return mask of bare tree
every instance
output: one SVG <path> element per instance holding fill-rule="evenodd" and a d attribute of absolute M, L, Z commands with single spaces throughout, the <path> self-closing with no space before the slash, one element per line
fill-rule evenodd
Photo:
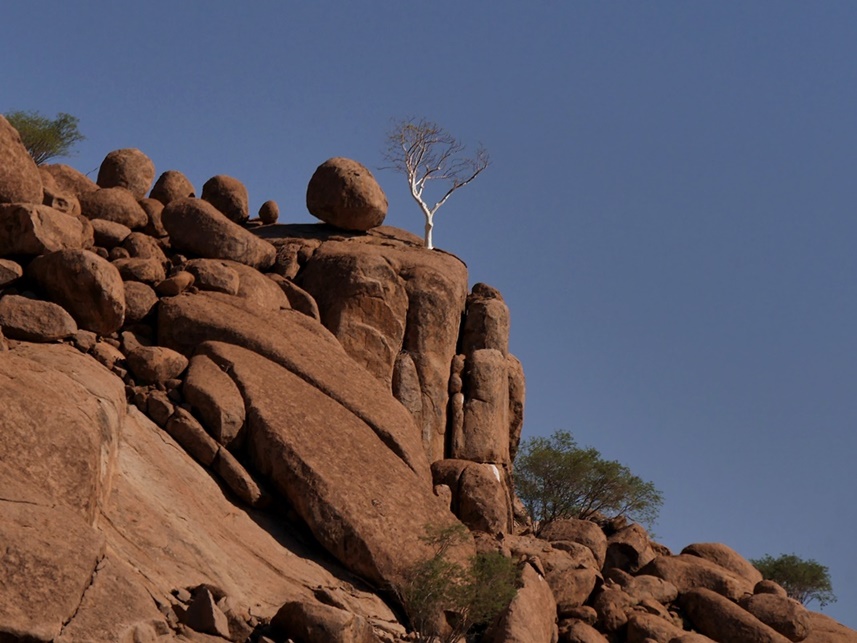
<path fill-rule="evenodd" d="M 408 181 L 411 195 L 425 215 L 425 248 L 433 249 L 432 238 L 433 216 L 455 191 L 467 185 L 489 166 L 490 160 L 486 150 L 479 146 L 474 156 L 464 156 L 465 146 L 438 124 L 427 120 L 411 118 L 394 122 L 388 133 L 384 157 L 390 164 L 384 167 L 394 169 L 405 175 Z M 423 196 L 427 183 L 434 180 L 447 182 L 448 188 L 431 208 Z"/>

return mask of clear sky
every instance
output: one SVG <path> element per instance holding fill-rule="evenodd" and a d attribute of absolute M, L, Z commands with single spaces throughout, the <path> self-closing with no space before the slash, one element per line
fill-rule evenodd
<path fill-rule="evenodd" d="M 857 522 L 857 349 L 857 217 L 857 4 L 849 2 L 450 2 L 73 2 L 61 1 L 7 3 L 0 46 L 0 111 L 24 109 L 75 114 L 87 139 L 68 162 L 84 172 L 96 169 L 109 150 L 136 146 L 151 156 L 158 170 L 181 169 L 198 187 L 213 174 L 229 174 L 246 182 L 254 209 L 269 198 L 280 202 L 283 222 L 311 222 L 304 203 L 306 183 L 317 165 L 332 156 L 349 156 L 377 171 L 389 118 L 420 115 L 439 122 L 467 143 L 482 142 L 492 154 L 493 166 L 439 210 L 434 243 L 467 261 L 472 282 L 484 281 L 500 289 L 512 310 L 512 346 L 528 376 L 525 436 L 546 435 L 560 427 L 656 484 L 666 496 L 656 536 L 676 552 L 691 542 L 722 541 L 748 557 L 792 552 L 828 565 L 839 601 L 824 612 L 857 629 L 857 558 L 853 543 Z M 387 223 L 420 233 L 423 223 L 400 175 L 375 172 L 391 203 Z"/>

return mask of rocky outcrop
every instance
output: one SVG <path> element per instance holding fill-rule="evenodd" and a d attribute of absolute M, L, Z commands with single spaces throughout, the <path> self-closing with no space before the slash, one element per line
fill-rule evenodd
<path fill-rule="evenodd" d="M 233 222 L 244 223 L 249 217 L 249 199 L 246 187 L 237 179 L 224 175 L 217 175 L 208 180 L 203 186 L 201 198 L 209 203 Z"/>
<path fill-rule="evenodd" d="M 763 640 L 849 640 L 851 631 L 796 605 L 729 547 L 696 543 L 674 557 L 637 525 L 567 519 L 542 528 L 542 539 L 527 532 L 509 475 L 523 423 L 524 381 L 522 364 L 508 352 L 509 310 L 496 289 L 477 283 L 468 296 L 466 266 L 450 254 L 426 251 L 418 237 L 385 226 L 349 232 L 322 225 L 274 225 L 270 213 L 257 222 L 193 196 L 193 187 L 176 171 L 163 174 L 147 199 L 142 197 L 153 177 L 140 153 L 108 154 L 98 186 L 68 166 L 44 166 L 35 174 L 43 187 L 38 200 L 0 205 L 0 398 L 0 530 L 6 554 L 0 570 L 0 639 L 36 641 L 384 641 L 405 641 L 407 622 L 397 603 L 416 565 L 434 552 L 423 537 L 428 529 L 468 525 L 473 535 L 447 552 L 462 564 L 476 551 L 498 551 L 522 565 L 521 585 L 509 608 L 491 625 L 484 641 L 704 641 L 756 636 Z M 13 164 L 0 163 L 0 186 L 17 181 Z M 329 196 L 347 206 L 347 181 Z"/>

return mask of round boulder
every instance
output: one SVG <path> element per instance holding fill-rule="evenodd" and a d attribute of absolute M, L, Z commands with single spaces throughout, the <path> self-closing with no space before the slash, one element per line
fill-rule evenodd
<path fill-rule="evenodd" d="M 102 188 L 123 187 L 130 191 L 138 200 L 144 198 L 154 179 L 155 167 L 151 159 L 138 149 L 134 148 L 127 148 L 112 151 L 105 158 L 100 167 L 97 179 L 97 185 Z"/>
<path fill-rule="evenodd" d="M 160 176 L 151 191 L 150 197 L 159 201 L 165 206 L 175 200 L 187 198 L 193 198 L 196 196 L 194 187 L 184 174 L 176 170 L 168 170 Z"/>
<path fill-rule="evenodd" d="M 102 188 L 81 196 L 80 203 L 82 214 L 89 219 L 102 219 L 122 224 L 132 229 L 141 228 L 147 225 L 149 220 L 146 213 L 131 193 L 127 189 L 119 187 Z"/>
<path fill-rule="evenodd" d="M 279 207 L 276 201 L 268 200 L 260 206 L 259 217 L 263 224 L 275 224 L 279 217 Z"/>
<path fill-rule="evenodd" d="M 308 185 L 306 199 L 308 209 L 311 214 L 328 224 L 347 230 L 366 231 L 382 224 L 387 212 L 388 204 L 386 196 L 370 171 L 357 161 L 337 156 L 328 160 L 317 168 Z"/>
<path fill-rule="evenodd" d="M 0 114 L 0 159 L 4 159 L 0 167 L 0 203 L 25 203 L 42 204 L 42 182 L 38 168 L 25 147 L 18 132 L 4 117 Z"/>
<path fill-rule="evenodd" d="M 240 180 L 224 175 L 217 175 L 208 180 L 203 186 L 201 198 L 214 206 L 229 219 L 237 223 L 242 223 L 249 218 L 249 201 L 247 189 Z"/>

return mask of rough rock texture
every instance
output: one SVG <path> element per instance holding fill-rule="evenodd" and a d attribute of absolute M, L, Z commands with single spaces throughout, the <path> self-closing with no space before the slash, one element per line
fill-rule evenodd
<path fill-rule="evenodd" d="M 603 566 L 607 548 L 607 538 L 601 528 L 595 523 L 590 521 L 570 518 L 555 521 L 545 526 L 541 533 L 541 537 L 553 543 L 564 541 L 569 541 L 583 544 L 591 550 L 598 564 L 599 569 Z"/>
<path fill-rule="evenodd" d="M 716 641 L 732 640 L 737 641 L 751 641 L 761 643 L 785 643 L 789 640 L 759 620 L 751 614 L 730 600 L 715 592 L 704 588 L 693 588 L 681 594 L 680 603 L 695 629 Z"/>
<path fill-rule="evenodd" d="M 796 642 L 804 640 L 809 634 L 811 630 L 811 621 L 809 612 L 801 603 L 787 597 L 763 593 L 743 598 L 739 602 L 740 606 L 752 614 L 758 619 L 792 641 Z"/>
<path fill-rule="evenodd" d="M 364 236 L 344 236 L 324 231 L 320 226 L 273 226 L 269 234 L 277 234 L 276 246 L 281 249 L 292 245 L 307 249 L 316 244 L 294 281 L 316 301 L 322 322 L 341 342 L 348 354 L 391 388 L 393 371 L 397 356 L 404 350 L 412 357 L 419 381 L 420 397 L 419 416 L 414 416 L 431 461 L 444 458 L 450 364 L 456 350 L 461 317 L 467 293 L 466 267 L 455 257 L 439 252 L 425 252 L 418 238 L 393 228 L 381 227 Z M 277 268 L 287 269 L 278 261 Z M 320 245 L 314 240 L 320 236 Z"/>
<path fill-rule="evenodd" d="M 85 250 L 63 250 L 38 257 L 31 262 L 28 272 L 53 301 L 63 306 L 74 318 L 81 328 L 102 334 L 112 333 L 123 325 L 125 313 L 125 289 L 118 270 L 111 264 L 93 253 Z"/>
<path fill-rule="evenodd" d="M 268 225 L 276 223 L 279 217 L 280 211 L 277 202 L 272 200 L 268 200 L 262 204 L 259 210 L 258 215 L 262 223 Z"/>
<path fill-rule="evenodd" d="M 762 574 L 747 560 L 728 546 L 720 543 L 694 543 L 683 548 L 680 554 L 687 554 L 701 557 L 714 563 L 742 577 L 755 586 L 759 582 L 763 580 Z"/>
<path fill-rule="evenodd" d="M 243 183 L 237 179 L 224 175 L 217 175 L 208 180 L 203 186 L 201 198 L 209 203 L 233 222 L 244 223 L 249 217 L 249 199 L 247 190 Z"/>
<path fill-rule="evenodd" d="M 804 643 L 853 643 L 857 642 L 857 631 L 847 628 L 828 616 L 814 612 L 810 612 L 811 631 L 808 637 L 804 639 Z"/>
<path fill-rule="evenodd" d="M 36 255 L 68 248 L 82 248 L 92 242 L 91 228 L 86 226 L 81 220 L 44 205 L 11 204 L 0 206 L 0 255 Z"/>
<path fill-rule="evenodd" d="M 550 588 L 545 579 L 530 565 L 525 565 L 521 577 L 521 586 L 508 608 L 503 612 L 490 640 L 496 643 L 555 643 L 558 639 L 558 631 L 556 623 L 556 603 Z"/>
<path fill-rule="evenodd" d="M 148 222 L 148 216 L 130 191 L 121 187 L 99 189 L 85 194 L 80 197 L 81 213 L 89 219 L 102 219 L 122 224 L 131 229 L 143 228 Z"/>
<path fill-rule="evenodd" d="M 18 133 L 1 114 L 0 116 L 0 167 L 0 203 L 24 203 L 41 204 L 43 196 L 42 191 L 42 182 L 38 168 L 24 146 Z"/>
<path fill-rule="evenodd" d="M 109 152 L 100 166 L 96 182 L 98 186 L 104 188 L 121 187 L 127 189 L 138 200 L 144 198 L 151 185 L 155 175 L 155 167 L 151 159 L 138 149 L 134 148 L 126 148 Z"/>
<path fill-rule="evenodd" d="M 40 171 L 48 174 L 52 177 L 60 191 L 66 193 L 70 193 L 79 199 L 87 193 L 98 190 L 99 186 L 85 175 L 77 170 L 65 164 L 47 164 L 39 166 Z"/>
<path fill-rule="evenodd" d="M 745 579 L 736 575 L 722 567 L 705 559 L 694 556 L 684 554 L 676 556 L 660 556 L 641 569 L 638 573 L 655 576 L 671 583 L 682 593 L 696 587 L 712 590 L 732 600 L 738 600 L 746 594 L 752 594 L 752 585 Z"/>
<path fill-rule="evenodd" d="M 15 295 L 4 295 L 0 301 L 0 325 L 5 336 L 12 339 L 40 342 L 46 342 L 73 337 L 77 332 L 78 328 L 72 317 L 60 306 L 49 302 L 35 300 Z"/>
<path fill-rule="evenodd" d="M 326 223 L 345 230 L 366 231 L 381 225 L 386 215 L 388 205 L 386 196 L 370 171 L 357 161 L 337 156 L 326 161 L 317 168 L 308 184 L 306 198 L 307 208 L 310 213 Z"/>
<path fill-rule="evenodd" d="M 245 406 L 240 391 L 232 379 L 216 364 L 209 358 L 203 355 L 197 355 L 191 359 L 189 369 L 183 385 L 183 395 L 199 414 L 206 429 L 221 444 L 228 447 L 239 437 L 245 421 Z"/>
<path fill-rule="evenodd" d="M 435 485 L 446 485 L 451 491 L 451 507 L 456 516 L 473 531 L 482 531 L 496 535 L 511 532 L 511 508 L 509 504 L 509 491 L 498 467 L 494 465 L 451 459 L 437 461 L 432 464 L 433 481 Z"/>
<path fill-rule="evenodd" d="M 176 200 L 196 197 L 194 187 L 184 174 L 176 170 L 169 170 L 160 175 L 150 193 L 150 198 L 158 200 L 165 206 Z"/>
<path fill-rule="evenodd" d="M 379 641 L 366 619 L 339 608 L 314 601 L 300 600 L 286 602 L 272 619 L 272 626 L 284 635 L 299 642 L 327 641 L 341 643 L 375 643 Z"/>
<path fill-rule="evenodd" d="M 274 263 L 276 252 L 273 246 L 232 222 L 209 203 L 200 199 L 181 199 L 170 202 L 164 209 L 162 216 L 162 222 L 169 235 L 173 248 L 207 258 L 230 259 L 260 269 L 268 268 Z"/>

